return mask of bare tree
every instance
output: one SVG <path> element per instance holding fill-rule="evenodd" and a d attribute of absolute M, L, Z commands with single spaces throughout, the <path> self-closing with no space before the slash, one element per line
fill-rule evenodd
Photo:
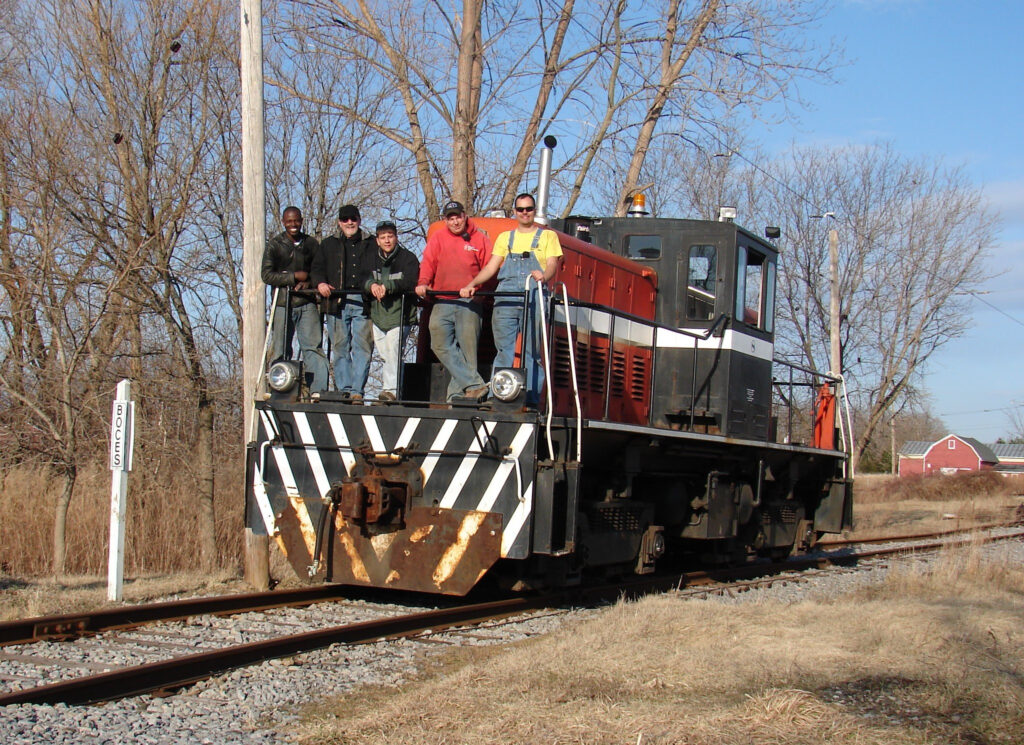
<path fill-rule="evenodd" d="M 77 241 L 73 216 L 63 209 L 62 194 L 68 186 L 68 175 L 85 166 L 73 139 L 59 124 L 62 118 L 45 98 L 37 98 L 30 107 L 12 107 L 5 110 L 0 199 L 4 223 L 0 243 L 0 394 L 4 403 L 0 425 L 6 441 L 17 448 L 5 456 L 6 465 L 20 461 L 40 461 L 55 468 L 64 485 L 55 498 L 52 565 L 55 576 L 64 574 L 67 515 L 81 460 L 89 455 L 87 434 L 97 418 L 96 402 L 105 385 L 106 366 L 120 338 L 118 317 L 110 312 L 110 298 L 127 277 L 107 272 L 99 243 Z"/>
<path fill-rule="evenodd" d="M 1010 437 L 1009 441 L 1013 443 L 1024 443 L 1024 404 L 1014 403 L 1007 413 L 1010 426 Z"/>
<path fill-rule="evenodd" d="M 338 207 L 348 202 L 373 209 L 408 227 L 413 216 L 405 205 L 411 196 L 415 202 L 417 178 L 393 143 L 367 122 L 385 121 L 396 104 L 385 94 L 362 81 L 371 77 L 368 63 L 356 59 L 342 66 L 337 56 L 322 53 L 305 36 L 267 47 L 267 65 L 276 79 L 288 79 L 302 95 L 295 95 L 270 87 L 267 99 L 267 153 L 268 235 L 280 229 L 279 219 L 284 207 L 295 204 L 303 210 L 306 230 L 318 238 L 335 231 Z M 347 116 L 339 108 L 360 112 L 360 116 Z"/>
<path fill-rule="evenodd" d="M 970 322 L 966 297 L 987 277 L 983 259 L 995 236 L 995 219 L 978 190 L 969 184 L 962 171 L 928 159 L 908 160 L 885 144 L 869 147 L 849 147 L 829 151 L 798 149 L 765 170 L 751 173 L 751 211 L 783 227 L 782 249 L 784 256 L 778 279 L 778 351 L 792 360 L 822 369 L 828 368 L 829 318 L 827 230 L 836 228 L 839 235 L 842 369 L 855 410 L 862 412 L 855 455 L 863 454 L 891 412 L 921 404 L 920 379 L 933 352 L 962 334 Z"/>
<path fill-rule="evenodd" d="M 818 17 L 822 4 L 814 0 L 781 4 L 752 0 L 737 2 L 664 0 L 655 6 L 632 7 L 620 0 L 580 3 L 573 0 L 464 0 L 456 10 L 438 4 L 332 0 L 295 0 L 279 17 L 274 35 L 288 63 L 275 70 L 275 84 L 289 96 L 360 122 L 405 152 L 407 166 L 417 174 L 420 201 L 428 218 L 436 215 L 439 197 L 453 196 L 469 206 L 509 205 L 528 173 L 530 157 L 546 132 L 565 133 L 563 174 L 569 174 L 565 214 L 583 197 L 592 166 L 613 160 L 619 170 L 616 207 L 624 212 L 623 197 L 637 191 L 647 157 L 661 129 L 691 120 L 716 128 L 721 114 L 757 113 L 760 103 L 793 95 L 796 80 L 827 73 L 831 49 L 819 54 L 806 31 Z M 298 61 L 307 53 L 315 54 L 319 64 L 340 71 L 358 69 L 359 100 L 330 96 L 330 91 L 304 84 L 311 78 Z"/>
<path fill-rule="evenodd" d="M 836 50 L 827 45 L 820 50 L 810 32 L 822 15 L 824 5 L 817 2 L 772 3 L 755 0 L 737 2 L 665 0 L 649 37 L 641 39 L 635 50 L 641 61 L 619 76 L 618 85 L 635 92 L 628 116 L 619 118 L 631 124 L 629 158 L 616 206 L 616 215 L 625 215 L 630 198 L 640 189 L 647 154 L 659 132 L 662 136 L 699 127 L 699 131 L 717 133 L 720 142 L 737 117 L 757 117 L 764 102 L 799 100 L 796 85 L 803 78 L 827 78 L 838 59 Z"/>
<path fill-rule="evenodd" d="M 110 392 L 118 376 L 130 375 L 152 383 L 166 373 L 190 392 L 196 424 L 188 429 L 194 453 L 181 461 L 196 471 L 200 553 L 204 567 L 214 562 L 213 455 L 216 393 L 209 382 L 237 365 L 239 319 L 230 233 L 237 211 L 234 163 L 224 155 L 231 132 L 236 87 L 236 52 L 230 46 L 235 9 L 228 0 L 46 1 L 39 3 L 13 48 L 20 53 L 15 85 L 2 91 L 4 159 L 0 259 L 4 333 L 0 391 L 38 420 L 53 444 L 51 460 L 66 477 L 56 516 L 53 566 L 63 568 L 63 530 L 78 460 L 91 450 L 82 444 L 104 440 L 102 419 L 85 420 L 101 391 Z M 139 386 L 143 406 L 169 384 Z"/>
<path fill-rule="evenodd" d="M 139 313 L 149 313 L 161 323 L 197 409 L 195 468 L 199 482 L 198 500 L 200 552 L 204 568 L 212 568 L 215 557 L 213 435 L 215 401 L 209 383 L 211 362 L 208 352 L 215 343 L 204 343 L 202 326 L 211 326 L 206 300 L 221 301 L 204 291 L 218 254 L 192 226 L 203 222 L 195 209 L 202 204 L 198 187 L 205 171 L 222 163 L 209 145 L 222 139 L 233 97 L 225 97 L 224 79 L 234 79 L 233 48 L 221 40 L 234 38 L 228 30 L 235 19 L 227 2 L 151 0 L 137 4 L 107 0 L 74 7 L 55 1 L 53 8 L 64 16 L 56 37 L 65 49 L 65 72 L 74 83 L 73 95 L 91 103 L 97 117 L 90 122 L 97 132 L 111 133 L 113 144 L 100 164 L 121 188 L 112 194 L 92 182 L 73 196 L 88 199 L 92 208 L 80 215 L 84 229 L 106 246 L 112 265 L 132 271 L 134 282 L 122 292 L 124 300 Z"/>

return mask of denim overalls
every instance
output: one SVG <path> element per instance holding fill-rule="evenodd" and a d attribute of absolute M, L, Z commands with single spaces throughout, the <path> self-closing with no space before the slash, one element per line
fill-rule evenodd
<path fill-rule="evenodd" d="M 509 241 L 509 251 L 498 273 L 497 292 L 519 292 L 518 296 L 496 297 L 492 317 L 492 330 L 497 352 L 494 359 L 494 369 L 513 367 L 517 337 L 520 331 L 524 312 L 522 295 L 527 285 L 527 280 L 533 271 L 541 269 L 536 257 L 536 252 L 543 229 L 536 229 L 529 250 L 521 253 L 513 253 L 517 232 L 511 231 Z M 527 400 L 531 403 L 536 402 L 543 380 L 543 372 L 537 354 L 540 343 L 537 316 L 537 283 L 531 280 L 526 312 L 531 333 L 523 334 L 522 365 L 526 370 L 527 380 Z"/>

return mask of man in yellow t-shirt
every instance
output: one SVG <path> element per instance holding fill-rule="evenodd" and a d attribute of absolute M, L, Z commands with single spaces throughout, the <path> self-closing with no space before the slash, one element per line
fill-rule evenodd
<path fill-rule="evenodd" d="M 530 289 L 528 308 L 530 317 L 536 318 L 536 283 L 550 282 L 557 270 L 562 250 L 556 233 L 535 222 L 536 203 L 532 194 L 522 193 L 514 200 L 515 218 L 518 224 L 515 229 L 501 233 L 495 241 L 491 259 L 460 293 L 461 297 L 472 297 L 478 287 L 497 275 L 498 279 L 497 292 L 520 293 L 519 296 L 496 296 L 492 319 L 492 328 L 496 349 L 494 368 L 514 367 L 516 342 L 520 332 L 524 313 L 523 291 Z M 527 372 L 527 396 L 529 404 L 535 402 L 544 377 L 537 356 L 539 330 L 535 321 L 531 325 L 531 334 L 524 334 L 522 359 Z"/>

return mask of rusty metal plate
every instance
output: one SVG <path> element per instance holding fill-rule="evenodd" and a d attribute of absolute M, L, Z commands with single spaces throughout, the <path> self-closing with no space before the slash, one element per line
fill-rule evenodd
<path fill-rule="evenodd" d="M 291 500 L 277 513 L 275 525 L 278 531 L 274 537 L 300 580 L 309 579 L 309 571 L 315 547 L 315 529 L 303 503 L 296 510 L 296 500 Z"/>
<path fill-rule="evenodd" d="M 471 589 L 500 556 L 502 533 L 502 517 L 500 513 L 434 508 L 413 508 L 408 511 L 403 528 L 372 530 L 346 521 L 337 514 L 331 542 L 328 581 L 350 584 L 464 596 Z"/>

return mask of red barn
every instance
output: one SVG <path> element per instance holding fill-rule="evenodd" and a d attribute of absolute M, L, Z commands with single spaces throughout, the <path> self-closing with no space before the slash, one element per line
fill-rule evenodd
<path fill-rule="evenodd" d="M 907 442 L 899 453 L 899 476 L 924 473 L 954 473 L 960 471 L 980 470 L 994 468 L 999 461 L 991 447 L 971 438 L 950 434 L 933 443 L 917 441 Z"/>

